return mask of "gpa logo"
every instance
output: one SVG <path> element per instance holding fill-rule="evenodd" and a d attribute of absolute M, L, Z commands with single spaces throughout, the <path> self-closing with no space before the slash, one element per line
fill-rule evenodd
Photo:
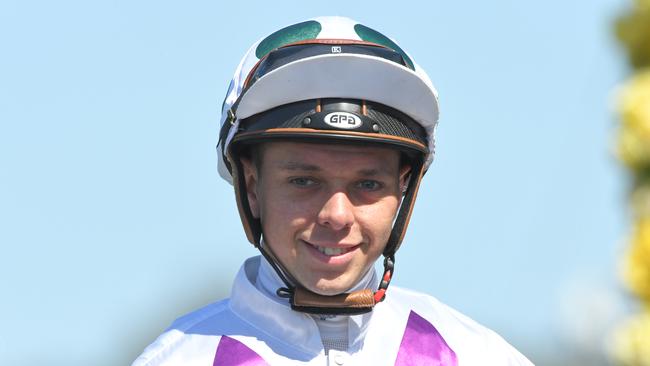
<path fill-rule="evenodd" d="M 343 129 L 356 129 L 361 127 L 362 123 L 361 119 L 357 116 L 351 113 L 343 112 L 334 112 L 326 115 L 324 118 L 325 123 L 333 127 Z"/>

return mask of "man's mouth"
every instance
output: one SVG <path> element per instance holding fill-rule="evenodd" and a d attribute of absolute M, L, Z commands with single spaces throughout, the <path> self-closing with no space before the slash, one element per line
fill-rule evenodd
<path fill-rule="evenodd" d="M 353 248 L 340 248 L 324 247 L 314 246 L 318 251 L 328 256 L 337 256 L 346 253 L 352 249 Z"/>

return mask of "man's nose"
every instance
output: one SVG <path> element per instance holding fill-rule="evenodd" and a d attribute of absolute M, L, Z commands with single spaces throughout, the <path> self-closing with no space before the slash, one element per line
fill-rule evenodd
<path fill-rule="evenodd" d="M 351 227 L 354 222 L 354 206 L 345 192 L 335 192 L 330 196 L 321 209 L 318 215 L 318 223 L 321 225 L 326 226 L 334 230 L 341 230 L 347 227 Z"/>

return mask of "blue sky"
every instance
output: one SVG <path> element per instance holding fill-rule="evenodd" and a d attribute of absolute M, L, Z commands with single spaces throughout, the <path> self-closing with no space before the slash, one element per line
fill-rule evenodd
<path fill-rule="evenodd" d="M 247 243 L 237 215 L 232 188 L 217 177 L 215 148 L 221 101 L 240 57 L 255 40 L 285 25 L 320 15 L 346 15 L 392 36 L 427 71 L 440 94 L 441 113 L 436 159 L 426 176 L 405 243 L 398 254 L 395 284 L 429 293 L 498 331 L 533 358 L 542 357 L 551 347 L 597 353 L 606 339 L 596 335 L 621 316 L 628 304 L 615 273 L 626 235 L 626 176 L 612 154 L 617 119 L 612 109 L 613 90 L 628 74 L 623 56 L 611 34 L 612 21 L 628 4 L 617 0 L 526 3 L 514 1 L 469 2 L 287 2 L 270 7 L 264 2 L 63 2 L 7 1 L 0 4 L 0 202 L 0 263 L 0 364 L 26 363 L 115 365 L 128 362 L 177 316 L 225 295 L 242 260 L 257 253 Z"/>

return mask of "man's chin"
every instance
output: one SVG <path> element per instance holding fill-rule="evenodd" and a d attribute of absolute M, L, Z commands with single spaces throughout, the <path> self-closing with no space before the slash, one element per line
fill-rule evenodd
<path fill-rule="evenodd" d="M 332 296 L 341 294 L 347 292 L 352 286 L 343 285 L 339 284 L 330 284 L 332 283 L 324 284 L 320 283 L 314 286 L 309 286 L 307 289 L 317 294 L 325 296 Z"/>

